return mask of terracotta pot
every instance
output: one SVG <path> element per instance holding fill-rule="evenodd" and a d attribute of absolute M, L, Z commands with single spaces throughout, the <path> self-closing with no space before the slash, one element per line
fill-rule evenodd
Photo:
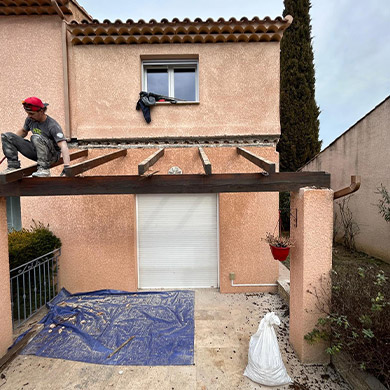
<path fill-rule="evenodd" d="M 291 247 L 277 247 L 270 245 L 270 248 L 273 256 L 275 260 L 284 261 L 286 260 L 289 254 L 290 248 Z"/>

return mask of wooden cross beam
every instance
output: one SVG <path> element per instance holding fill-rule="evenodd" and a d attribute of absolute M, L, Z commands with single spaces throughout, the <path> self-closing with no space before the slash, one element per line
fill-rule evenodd
<path fill-rule="evenodd" d="M 252 153 L 248 151 L 243 148 L 237 147 L 237 153 L 245 158 L 254 164 L 258 166 L 270 174 L 271 174 L 276 172 L 275 164 Z"/>
<path fill-rule="evenodd" d="M 127 152 L 127 149 L 122 149 L 111 153 L 91 159 L 65 168 L 65 172 L 68 177 L 73 177 L 81 173 L 89 170 L 93 168 L 106 163 L 122 156 L 126 156 Z"/>
<path fill-rule="evenodd" d="M 151 155 L 143 161 L 138 165 L 138 174 L 141 175 L 142 175 L 152 166 L 164 155 L 164 148 L 163 148 L 161 149 L 160 149 Z"/>
<path fill-rule="evenodd" d="M 205 152 L 202 147 L 199 147 L 199 154 L 205 171 L 206 175 L 211 175 L 212 171 L 212 166 Z"/>
<path fill-rule="evenodd" d="M 259 173 L 222 174 L 202 175 L 197 174 L 183 175 L 155 175 L 147 177 L 135 175 L 123 176 L 102 176 L 66 177 L 27 178 L 0 186 L 0 196 L 35 196 L 68 195 L 120 194 L 193 193 L 222 193 L 245 192 L 266 192 L 297 191 L 303 187 L 312 186 L 330 188 L 330 174 L 323 172 L 283 172 L 265 176 Z"/>
<path fill-rule="evenodd" d="M 37 164 L 34 164 L 28 167 L 18 169 L 7 174 L 0 174 L 0 184 L 4 184 L 19 180 L 26 176 L 30 175 L 37 170 Z M 88 155 L 88 151 L 88 149 L 77 151 L 70 154 L 70 159 L 71 161 Z M 63 159 L 62 157 L 50 167 L 54 167 L 63 164 Z"/>

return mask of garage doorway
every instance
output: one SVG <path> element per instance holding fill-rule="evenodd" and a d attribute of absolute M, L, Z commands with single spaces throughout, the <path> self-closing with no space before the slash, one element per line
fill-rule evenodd
<path fill-rule="evenodd" d="M 143 289 L 160 288 L 207 288 L 219 286 L 218 263 L 219 248 L 218 243 L 218 196 L 214 194 L 149 194 L 137 196 L 138 280 L 139 288 Z"/>

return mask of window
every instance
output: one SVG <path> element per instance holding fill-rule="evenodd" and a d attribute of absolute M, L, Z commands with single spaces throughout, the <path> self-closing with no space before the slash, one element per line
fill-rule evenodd
<path fill-rule="evenodd" d="M 8 226 L 8 230 L 10 233 L 13 229 L 14 230 L 20 231 L 22 229 L 21 218 L 21 212 L 20 197 L 7 197 L 6 199 L 7 221 Z"/>
<path fill-rule="evenodd" d="M 199 100 L 198 83 L 198 60 L 184 60 L 180 61 L 143 61 L 142 65 L 143 79 L 142 90 L 176 98 L 191 102 L 196 102 Z"/>

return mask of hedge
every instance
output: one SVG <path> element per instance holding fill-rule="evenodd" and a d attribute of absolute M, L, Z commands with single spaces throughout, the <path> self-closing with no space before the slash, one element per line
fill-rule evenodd
<path fill-rule="evenodd" d="M 10 269 L 15 268 L 32 260 L 56 249 L 61 247 L 61 240 L 53 234 L 49 229 L 49 225 L 45 226 L 40 222 L 33 221 L 33 225 L 28 229 L 25 228 L 19 231 L 13 231 L 8 234 L 9 257 L 10 265 Z"/>

